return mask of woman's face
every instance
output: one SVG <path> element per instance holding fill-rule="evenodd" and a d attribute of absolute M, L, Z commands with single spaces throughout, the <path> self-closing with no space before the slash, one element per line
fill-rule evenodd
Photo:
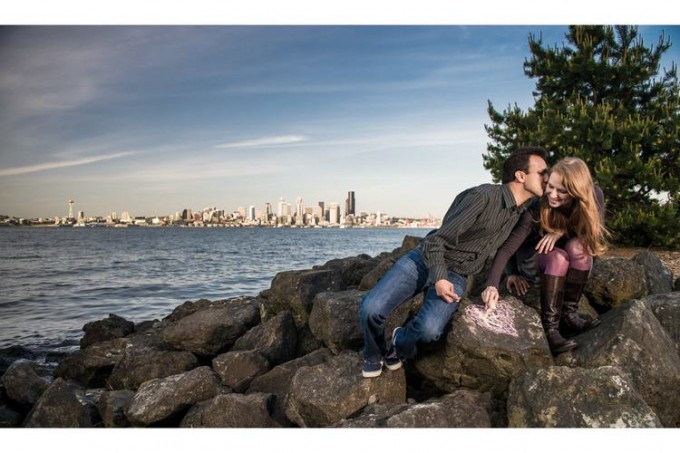
<path fill-rule="evenodd" d="M 551 208 L 564 208 L 570 206 L 573 200 L 573 196 L 569 195 L 562 183 L 562 178 L 557 172 L 552 172 L 549 177 L 545 193 Z"/>

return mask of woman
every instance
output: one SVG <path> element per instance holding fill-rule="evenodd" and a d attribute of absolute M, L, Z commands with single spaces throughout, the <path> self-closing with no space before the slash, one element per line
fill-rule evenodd
<path fill-rule="evenodd" d="M 544 194 L 535 206 L 535 226 L 540 228 L 540 238 L 534 248 L 538 254 L 538 265 L 541 275 L 540 281 L 541 319 L 551 351 L 558 354 L 577 347 L 576 341 L 564 339 L 559 332 L 560 316 L 570 329 L 580 333 L 599 324 L 599 320 L 586 321 L 577 314 L 578 305 L 593 262 L 593 257 L 603 255 L 607 249 L 605 237 L 608 233 L 604 226 L 604 197 L 601 189 L 593 183 L 590 172 L 585 162 L 577 158 L 565 158 L 556 164 L 551 170 Z M 498 299 L 498 287 L 502 271 L 509 259 L 520 247 L 532 231 L 532 223 L 524 223 L 517 226 L 511 235 L 497 252 L 482 297 L 488 309 L 493 309 Z M 522 293 L 526 291 L 527 283 L 522 277 L 512 276 L 509 280 L 509 286 L 513 285 Z"/>

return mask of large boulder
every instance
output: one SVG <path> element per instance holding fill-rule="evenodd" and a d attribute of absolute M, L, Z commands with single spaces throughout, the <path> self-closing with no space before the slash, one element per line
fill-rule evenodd
<path fill-rule="evenodd" d="M 662 426 L 659 419 L 635 388 L 629 376 L 619 368 L 607 366 L 589 369 L 555 366 L 544 369 L 531 370 L 512 381 L 507 402 L 508 420 L 510 427 L 518 427 L 595 428 L 599 427 L 616 428 L 630 427 L 645 428 Z"/>
<path fill-rule="evenodd" d="M 84 335 L 80 342 L 81 350 L 95 343 L 99 342 L 112 340 L 118 338 L 124 337 L 134 332 L 134 323 L 114 314 L 109 314 L 108 318 L 101 320 L 90 322 L 83 326 Z"/>
<path fill-rule="evenodd" d="M 613 308 L 618 307 L 628 300 L 645 296 L 648 292 L 644 268 L 632 260 L 621 258 L 594 259 L 593 267 L 584 292 L 591 304 L 599 313 L 603 313 Z"/>
<path fill-rule="evenodd" d="M 250 350 L 248 351 L 231 351 L 220 355 L 213 359 L 212 366 L 213 370 L 218 374 L 223 384 L 235 391 L 241 393 L 246 390 L 251 381 L 256 377 L 266 373 L 271 367 L 269 361 L 256 350 Z"/>
<path fill-rule="evenodd" d="M 636 254 L 632 259 L 635 263 L 639 264 L 643 269 L 645 276 L 647 289 L 649 295 L 669 293 L 673 291 L 673 276 L 671 272 L 656 255 L 647 250 Z"/>
<path fill-rule="evenodd" d="M 265 374 L 255 378 L 250 384 L 246 393 L 265 393 L 274 395 L 273 407 L 271 412 L 274 418 L 283 426 L 291 426 L 293 423 L 285 416 L 285 401 L 290 389 L 293 377 L 300 368 L 307 366 L 313 366 L 327 361 L 333 357 L 329 350 L 325 348 L 321 348 L 302 357 L 290 361 L 277 366 Z"/>
<path fill-rule="evenodd" d="M 199 366 L 198 358 L 190 352 L 184 351 L 163 350 L 145 347 L 134 347 L 125 349 L 121 358 L 115 365 L 107 382 L 110 389 L 122 389 L 137 390 L 142 383 L 150 380 L 183 373 Z"/>
<path fill-rule="evenodd" d="M 340 274 L 346 286 L 351 287 L 356 287 L 360 285 L 364 276 L 372 270 L 380 261 L 365 254 L 362 254 L 355 257 L 351 257 L 332 260 L 326 263 L 322 266 L 316 266 L 312 269 L 333 270 Z"/>
<path fill-rule="evenodd" d="M 298 334 L 292 313 L 289 311 L 285 311 L 265 322 L 252 328 L 236 341 L 232 349 L 236 351 L 241 350 L 256 350 L 273 365 L 277 365 L 288 361 L 296 357 L 298 337 Z"/>
<path fill-rule="evenodd" d="M 209 303 L 180 317 L 175 313 L 164 320 L 166 324 L 162 331 L 162 338 L 164 342 L 180 350 L 189 351 L 200 356 L 214 356 L 231 348 L 237 339 L 249 329 L 260 322 L 259 308 L 251 297 L 242 297 Z"/>
<path fill-rule="evenodd" d="M 44 392 L 27 416 L 24 423 L 24 427 L 49 428 L 64 428 L 93 427 L 102 425 L 96 402 L 101 395 L 101 391 L 89 391 L 74 383 L 57 378 Z"/>
<path fill-rule="evenodd" d="M 219 378 L 210 367 L 204 366 L 181 374 L 145 382 L 134 395 L 125 414 L 132 425 L 139 426 L 160 425 L 166 423 L 171 424 L 180 420 L 174 420 L 174 416 L 180 418 L 184 416 L 184 411 L 196 403 L 212 398 L 218 393 Z"/>
<path fill-rule="evenodd" d="M 286 403 L 286 413 L 288 418 L 299 426 L 308 427 L 321 427 L 328 426 L 357 413 L 369 404 L 380 402 L 403 403 L 406 399 L 406 381 L 403 369 L 392 372 L 384 372 L 380 377 L 368 379 L 363 378 L 360 371 L 363 363 L 361 356 L 354 352 L 346 352 L 322 364 L 300 368 L 294 376 Z"/>
<path fill-rule="evenodd" d="M 645 304 L 648 305 L 659 322 L 673 340 L 679 355 L 680 353 L 680 292 L 671 292 L 671 293 L 648 296 L 640 300 Z"/>
<path fill-rule="evenodd" d="M 364 292 L 353 289 L 339 292 L 325 292 L 317 294 L 314 300 L 313 307 L 309 319 L 309 327 L 314 336 L 321 340 L 328 349 L 337 354 L 344 350 L 358 350 L 363 344 L 363 339 L 359 323 L 359 306 Z"/>
<path fill-rule="evenodd" d="M 37 364 L 31 361 L 21 359 L 14 362 L 8 369 L 5 374 L 0 377 L 0 382 L 4 388 L 8 399 L 26 410 L 30 409 L 38 400 L 41 395 L 50 385 L 49 381 L 40 375 L 41 371 Z"/>
<path fill-rule="evenodd" d="M 341 275 L 333 270 L 297 270 L 278 273 L 272 281 L 268 296 L 268 302 L 271 310 L 275 313 L 279 313 L 283 311 L 292 311 L 297 326 L 302 326 L 306 324 L 312 308 L 312 302 L 317 293 L 328 291 L 339 291 L 345 289 L 346 285 Z"/>
<path fill-rule="evenodd" d="M 487 428 L 492 427 L 489 411 L 492 405 L 490 394 L 483 394 L 469 390 L 460 390 L 453 393 L 434 399 L 411 405 L 403 411 L 390 417 L 386 421 L 386 426 L 394 428 Z"/>
<path fill-rule="evenodd" d="M 677 390 L 680 386 L 680 360 L 674 342 L 659 322 L 647 304 L 637 300 L 631 300 L 620 307 L 601 316 L 601 325 L 574 338 L 580 347 L 556 357 L 556 364 L 573 367 L 595 368 L 605 366 L 617 366 L 629 374 L 635 387 L 666 427 L 680 427 L 680 394 Z"/>
<path fill-rule="evenodd" d="M 423 353 L 416 356 L 415 365 L 417 371 L 443 391 L 452 392 L 461 388 L 475 389 L 481 392 L 490 392 L 494 397 L 505 398 L 510 380 L 530 369 L 551 366 L 553 361 L 538 314 L 514 297 L 507 297 L 499 302 L 497 311 L 489 315 L 484 313 L 484 307 L 465 298 L 458 311 L 453 318 L 450 330 L 442 345 L 432 348 L 423 348 Z"/>
<path fill-rule="evenodd" d="M 104 392 L 101 396 L 98 404 L 104 427 L 129 427 L 130 423 L 125 415 L 125 411 L 129 406 L 134 395 L 133 390 L 114 390 Z"/>
<path fill-rule="evenodd" d="M 15 345 L 4 348 L 0 348 L 0 377 L 4 374 L 12 363 L 19 359 L 31 360 L 35 360 L 36 356 L 34 352 L 29 349 L 19 345 Z"/>
<path fill-rule="evenodd" d="M 249 395 L 233 394 L 222 394 L 192 407 L 181 422 L 179 427 L 204 427 L 227 428 L 265 428 L 276 427 L 280 425 L 271 417 L 272 395 L 260 393 L 254 393 Z"/>

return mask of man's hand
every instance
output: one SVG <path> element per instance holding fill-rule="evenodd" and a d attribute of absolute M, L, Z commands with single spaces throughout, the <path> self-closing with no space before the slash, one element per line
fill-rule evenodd
<path fill-rule="evenodd" d="M 454 285 L 449 281 L 445 279 L 441 279 L 436 282 L 435 285 L 436 294 L 448 303 L 456 302 L 460 301 L 460 297 L 456 293 L 454 289 Z"/>
<path fill-rule="evenodd" d="M 548 233 L 543 236 L 538 243 L 535 248 L 539 253 L 544 254 L 548 253 L 553 250 L 555 244 L 564 234 L 560 232 L 555 233 Z"/>
<path fill-rule="evenodd" d="M 493 286 L 489 286 L 484 289 L 481 295 L 482 299 L 485 304 L 487 312 L 492 312 L 497 308 L 497 304 L 499 299 L 499 294 L 497 288 Z"/>
<path fill-rule="evenodd" d="M 517 295 L 524 296 L 527 292 L 529 288 L 529 285 L 526 279 L 519 275 L 512 275 L 507 278 L 506 287 L 510 293 L 516 293 Z M 514 286 L 514 291 L 512 290 Z"/>

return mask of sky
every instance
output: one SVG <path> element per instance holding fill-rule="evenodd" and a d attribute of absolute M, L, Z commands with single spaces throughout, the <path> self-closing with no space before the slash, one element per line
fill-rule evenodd
<path fill-rule="evenodd" d="M 543 25 L 428 24 L 328 25 L 325 20 L 295 25 L 263 24 L 149 24 L 118 25 L 89 19 L 32 25 L 30 20 L 7 21 L 0 29 L 0 214 L 27 218 L 66 216 L 69 198 L 87 217 L 127 212 L 134 216 L 170 215 L 189 207 L 195 211 L 212 206 L 231 212 L 239 207 L 263 209 L 267 201 L 275 207 L 281 197 L 292 204 L 300 196 L 305 206 L 336 202 L 343 206 L 348 191 L 355 191 L 357 210 L 403 217 L 442 217 L 457 193 L 471 186 L 492 181 L 481 160 L 489 141 L 483 125 L 488 124 L 487 102 L 501 110 L 516 102 L 523 110 L 532 105 L 535 82 L 522 73 L 530 34 L 541 35 L 546 45 L 562 44 L 567 25 L 550 23 Z M 662 29 L 674 44 L 665 62 L 680 62 L 680 26 L 640 25 L 640 32 L 646 43 L 655 44 Z"/>

